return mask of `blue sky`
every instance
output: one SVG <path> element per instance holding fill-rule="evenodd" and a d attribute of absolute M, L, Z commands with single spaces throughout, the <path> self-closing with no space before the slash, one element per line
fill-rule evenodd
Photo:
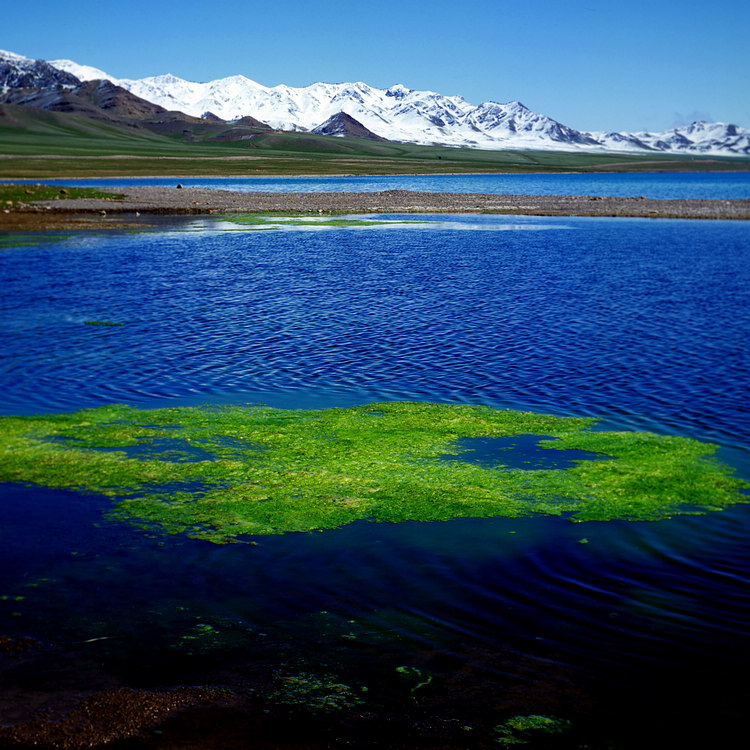
<path fill-rule="evenodd" d="M 40 59 L 66 58 L 102 69 L 116 77 L 137 78 L 169 72 L 189 80 L 206 81 L 240 73 L 265 85 L 305 86 L 316 81 L 334 82 L 361 81 L 383 89 L 395 83 L 450 95 L 460 94 L 471 103 L 521 101 L 530 108 L 580 130 L 661 130 L 698 119 L 728 121 L 750 128 L 750 1 L 724 0 L 720 3 L 662 0 L 610 3 L 599 0 L 540 1 L 536 0 L 376 0 L 372 2 L 345 0 L 259 2 L 241 1 L 78 0 L 73 3 L 48 0 L 6 3 L 0 30 L 0 48 Z"/>

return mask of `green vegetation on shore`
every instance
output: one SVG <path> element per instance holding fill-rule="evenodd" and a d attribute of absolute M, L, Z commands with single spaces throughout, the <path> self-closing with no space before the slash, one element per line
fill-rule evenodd
<path fill-rule="evenodd" d="M 14 106 L 0 122 L 0 178 L 27 178 L 133 176 L 227 176 L 331 174 L 363 175 L 510 172 L 691 170 L 750 169 L 750 159 L 654 154 L 577 153 L 515 150 L 495 151 L 383 142 L 299 133 L 258 132 L 250 129 L 243 135 L 226 123 L 163 123 L 163 132 L 124 126 L 74 113 L 49 112 Z"/>
<path fill-rule="evenodd" d="M 741 490 L 748 485 L 711 456 L 717 447 L 686 438 L 639 432 L 601 432 L 590 429 L 595 420 L 557 417 L 476 406 L 394 402 L 342 409 L 286 410 L 263 407 L 183 408 L 140 410 L 120 404 L 72 413 L 0 418 L 0 480 L 100 493 L 117 499 L 114 515 L 166 533 L 183 533 L 222 544 L 242 536 L 333 528 L 361 519 L 384 522 L 444 520 L 459 517 L 516 517 L 535 514 L 568 515 L 574 521 L 623 519 L 658 520 L 677 514 L 700 513 L 747 501 Z M 502 450 L 493 464 L 472 462 L 459 442 L 463 438 L 538 435 L 540 447 L 552 450 L 578 449 L 601 454 L 600 460 L 575 460 L 572 468 L 520 469 L 502 461 Z"/>
<path fill-rule="evenodd" d="M 60 186 L 25 184 L 16 185 L 2 184 L 0 188 L 0 207 L 17 207 L 21 204 L 62 199 L 76 199 L 74 198 L 117 200 L 123 196 L 93 188 L 67 187 L 61 188 Z"/>

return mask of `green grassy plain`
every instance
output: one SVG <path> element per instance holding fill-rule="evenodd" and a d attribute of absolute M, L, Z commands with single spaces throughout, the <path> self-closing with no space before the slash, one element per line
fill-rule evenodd
<path fill-rule="evenodd" d="M 226 176 L 333 174 L 355 175 L 588 171 L 655 171 L 750 170 L 750 158 L 687 157 L 659 154 L 626 155 L 540 151 L 491 151 L 382 142 L 298 133 L 276 133 L 209 122 L 194 124 L 169 119 L 144 126 L 119 124 L 74 113 L 49 112 L 30 108 L 0 107 L 0 179 L 131 176 Z"/>

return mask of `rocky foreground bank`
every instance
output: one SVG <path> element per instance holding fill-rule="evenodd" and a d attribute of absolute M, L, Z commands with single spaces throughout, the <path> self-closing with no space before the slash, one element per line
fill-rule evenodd
<path fill-rule="evenodd" d="M 62 190 L 60 199 L 4 208 L 0 214 L 0 229 L 101 228 L 118 225 L 117 218 L 138 217 L 146 224 L 148 215 L 170 215 L 282 213 L 485 213 L 554 216 L 633 217 L 702 219 L 750 219 L 750 200 L 658 200 L 637 197 L 544 196 L 414 192 L 401 190 L 366 193 L 239 193 L 212 189 L 149 186 L 106 189 L 113 194 L 112 199 L 66 199 Z"/>

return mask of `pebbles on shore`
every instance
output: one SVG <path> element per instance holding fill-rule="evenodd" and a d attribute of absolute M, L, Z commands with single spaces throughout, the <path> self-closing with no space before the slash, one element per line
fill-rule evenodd
<path fill-rule="evenodd" d="M 484 213 L 554 216 L 601 216 L 707 219 L 750 219 L 750 200 L 706 200 L 702 199 L 656 200 L 643 197 L 553 196 L 413 192 L 401 190 L 365 193 L 338 192 L 291 193 L 233 192 L 203 188 L 148 186 L 106 189 L 113 193 L 113 199 L 65 199 L 29 205 L 0 215 L 0 228 L 87 228 L 91 223 L 100 226 L 106 212 L 106 225 L 115 226 L 117 214 L 167 215 L 232 214 L 273 212 L 300 213 Z"/>

